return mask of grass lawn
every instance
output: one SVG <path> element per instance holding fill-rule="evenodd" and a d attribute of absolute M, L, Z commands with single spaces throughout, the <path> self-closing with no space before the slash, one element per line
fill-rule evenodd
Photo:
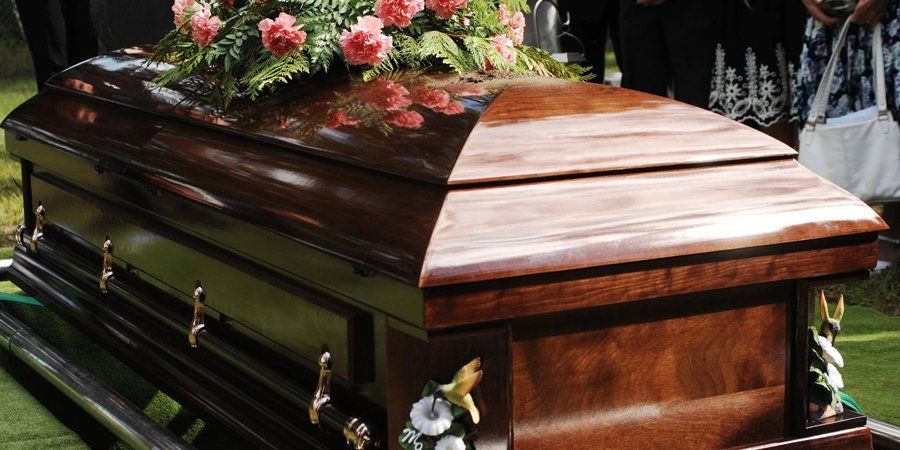
<path fill-rule="evenodd" d="M 848 306 L 841 324 L 843 331 L 836 341 L 836 347 L 845 359 L 845 367 L 840 370 L 845 382 L 845 391 L 855 397 L 867 415 L 885 421 L 900 425 L 900 317 L 886 315 L 866 306 Z"/>
<path fill-rule="evenodd" d="M 19 185 L 21 177 L 19 164 L 6 153 L 4 132 L 0 129 L 0 247 L 6 247 L 12 245 L 15 228 L 22 222 L 22 197 Z M 17 78 L 15 79 L 0 79 L 0 122 L 16 106 L 34 94 L 36 87 L 32 78 Z"/>

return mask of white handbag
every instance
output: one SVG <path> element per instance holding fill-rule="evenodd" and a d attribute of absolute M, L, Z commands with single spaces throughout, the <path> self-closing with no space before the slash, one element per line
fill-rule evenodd
<path fill-rule="evenodd" d="M 873 26 L 872 47 L 876 105 L 844 116 L 826 119 L 826 109 L 837 63 L 846 40 L 850 23 L 848 19 L 841 28 L 836 47 L 816 92 L 810 114 L 800 136 L 799 162 L 813 171 L 870 204 L 884 203 L 900 200 L 900 127 L 887 108 L 884 64 L 883 60 L 881 24 Z"/>

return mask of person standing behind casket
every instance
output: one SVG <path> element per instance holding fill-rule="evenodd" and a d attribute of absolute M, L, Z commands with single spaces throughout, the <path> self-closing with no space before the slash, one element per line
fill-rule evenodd
<path fill-rule="evenodd" d="M 789 145 L 796 144 L 798 117 L 795 90 L 795 76 L 801 50 L 806 11 L 801 2 L 793 0 L 724 0 L 721 36 L 716 46 L 709 103 L 709 108 L 713 111 L 767 133 Z"/>
<path fill-rule="evenodd" d="M 622 57 L 623 87 L 663 96 L 667 95 L 670 85 L 677 100 L 706 108 L 708 104 L 711 75 L 716 42 L 718 35 L 722 0 L 620 0 L 620 30 Z"/>
<path fill-rule="evenodd" d="M 868 108 L 875 104 L 872 58 L 872 24 L 882 23 L 882 44 L 885 73 L 887 106 L 895 120 L 900 120 L 900 0 L 859 0 L 850 20 L 857 25 L 852 26 L 841 57 L 837 65 L 826 110 L 826 117 L 837 117 Z M 827 15 L 814 0 L 802 0 L 811 16 L 806 25 L 804 40 L 797 80 L 797 95 L 801 118 L 804 122 L 809 115 L 819 82 L 824 74 L 839 28 L 840 19 Z M 892 229 L 882 234 L 879 250 L 879 266 L 898 263 L 900 259 L 900 241 L 898 203 L 885 204 L 882 216 Z M 900 173 L 895 176 L 900 180 Z"/>
<path fill-rule="evenodd" d="M 580 40 L 583 48 L 586 61 L 584 64 L 591 67 L 591 73 L 595 76 L 591 81 L 598 83 L 604 82 L 607 41 L 611 41 L 618 62 L 620 50 L 618 22 L 618 14 L 619 0 L 559 0 L 558 3 L 561 10 L 569 14 L 569 32 Z M 564 49 L 569 50 L 566 46 L 573 43 L 564 41 Z M 582 50 L 573 46 L 572 50 Z"/>
<path fill-rule="evenodd" d="M 91 22 L 89 0 L 15 0 L 25 36 L 33 61 L 38 89 L 42 89 L 46 81 L 55 74 L 68 67 L 98 54 L 98 45 L 96 36 Z"/>

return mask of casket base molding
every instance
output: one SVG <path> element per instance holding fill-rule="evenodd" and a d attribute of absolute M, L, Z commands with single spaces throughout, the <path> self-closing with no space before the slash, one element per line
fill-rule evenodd
<path fill-rule="evenodd" d="M 166 302 L 159 298 L 152 304 L 142 304 L 161 294 L 125 273 L 119 273 L 110 283 L 110 292 L 102 295 L 97 288 L 96 275 L 89 270 L 90 252 L 79 255 L 79 245 L 56 234 L 52 246 L 43 241 L 37 244 L 38 253 L 31 253 L 24 248 L 16 248 L 9 276 L 15 284 L 93 337 L 105 347 L 182 404 L 191 405 L 195 411 L 221 422 L 245 438 L 250 444 L 262 448 L 347 448 L 347 442 L 343 434 L 345 424 L 360 419 L 338 410 L 335 403 L 351 398 L 354 409 L 375 429 L 383 422 L 382 412 L 335 385 L 335 402 L 321 406 L 321 427 L 310 424 L 307 408 L 311 397 L 302 386 L 315 387 L 316 374 L 285 361 L 275 365 L 263 365 L 257 358 L 263 354 L 267 361 L 278 360 L 277 356 L 236 336 L 227 335 L 221 326 L 210 327 L 224 337 L 203 330 L 200 336 L 200 349 L 188 346 L 186 326 L 180 333 L 171 324 L 181 324 L 169 308 L 182 305 L 176 301 Z M 144 289 L 139 295 L 129 295 L 121 288 L 124 283 Z M 282 367 L 288 374 L 274 372 L 271 367 Z M 268 377 L 277 383 L 261 383 L 263 377 Z M 251 373 L 262 374 L 262 377 L 250 377 Z"/>

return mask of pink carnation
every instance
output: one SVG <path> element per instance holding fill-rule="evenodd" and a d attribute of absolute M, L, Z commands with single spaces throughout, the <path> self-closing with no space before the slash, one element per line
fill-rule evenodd
<path fill-rule="evenodd" d="M 359 123 L 359 121 L 351 118 L 347 115 L 345 111 L 341 110 L 335 110 L 330 116 L 326 123 L 326 127 L 331 128 L 338 128 L 344 125 L 354 126 Z"/>
<path fill-rule="evenodd" d="M 307 35 L 302 29 L 302 24 L 295 25 L 296 19 L 294 16 L 281 12 L 275 20 L 269 19 L 261 20 L 258 26 L 262 36 L 262 41 L 265 48 L 278 57 L 283 57 L 296 49 L 301 48 L 305 42 Z"/>
<path fill-rule="evenodd" d="M 410 99 L 415 103 L 424 106 L 433 110 L 438 110 L 447 106 L 450 101 L 449 93 L 443 90 L 420 87 L 413 89 L 410 93 Z"/>
<path fill-rule="evenodd" d="M 218 16 L 211 16 L 210 5 L 206 4 L 202 9 L 194 14 L 191 19 L 190 24 L 192 31 L 192 37 L 194 42 L 201 47 L 208 45 L 218 33 L 221 27 L 222 23 Z"/>
<path fill-rule="evenodd" d="M 412 101 L 408 97 L 410 93 L 406 88 L 401 85 L 386 79 L 376 79 L 363 85 L 360 94 L 361 98 L 375 108 L 387 110 L 394 110 L 404 108 L 412 105 Z"/>
<path fill-rule="evenodd" d="M 467 0 L 425 0 L 425 3 L 428 8 L 434 11 L 437 16 L 441 18 L 448 19 L 452 17 L 458 9 L 463 9 L 467 7 Z"/>
<path fill-rule="evenodd" d="M 524 39 L 524 32 L 526 24 L 524 14 L 520 12 L 513 14 L 505 4 L 501 4 L 498 9 L 498 17 L 501 24 L 507 27 L 506 35 L 512 40 L 514 45 L 519 45 L 523 43 Z"/>
<path fill-rule="evenodd" d="M 511 17 L 511 12 L 506 4 L 501 3 L 498 8 L 498 17 L 501 24 L 508 27 Z"/>
<path fill-rule="evenodd" d="M 419 113 L 415 111 L 405 110 L 396 110 L 394 111 L 386 111 L 384 118 L 388 123 L 405 128 L 418 128 L 424 123 L 424 117 Z"/>
<path fill-rule="evenodd" d="M 465 107 L 460 101 L 456 100 L 452 100 L 444 107 L 438 109 L 435 111 L 448 115 L 454 115 L 462 113 L 465 111 Z"/>
<path fill-rule="evenodd" d="M 381 33 L 384 25 L 381 20 L 373 16 L 361 16 L 355 25 L 351 26 L 350 30 L 344 30 L 339 41 L 346 60 L 353 65 L 369 64 L 374 66 L 379 64 L 385 59 L 392 48 L 392 38 Z"/>
<path fill-rule="evenodd" d="M 194 6 L 196 2 L 195 0 L 175 0 L 175 1 L 171 9 L 174 14 L 174 23 L 179 29 L 185 21 L 185 17 L 190 11 Z M 188 30 L 183 30 L 184 33 Z"/>
<path fill-rule="evenodd" d="M 496 35 L 491 40 L 492 45 L 509 64 L 514 64 L 516 60 L 516 56 L 514 52 L 514 45 L 512 40 L 508 37 L 504 35 Z M 487 65 L 489 69 L 493 69 L 493 65 L 488 62 Z"/>
<path fill-rule="evenodd" d="M 514 45 L 519 45 L 523 43 L 524 39 L 525 26 L 526 26 L 525 18 L 522 12 L 517 12 L 511 19 L 509 23 L 509 28 L 506 35 L 513 41 Z"/>
<path fill-rule="evenodd" d="M 424 0 L 376 0 L 374 7 L 374 11 L 377 17 L 381 19 L 386 26 L 396 25 L 398 27 L 403 28 L 409 26 L 413 17 L 419 12 L 424 9 Z"/>

